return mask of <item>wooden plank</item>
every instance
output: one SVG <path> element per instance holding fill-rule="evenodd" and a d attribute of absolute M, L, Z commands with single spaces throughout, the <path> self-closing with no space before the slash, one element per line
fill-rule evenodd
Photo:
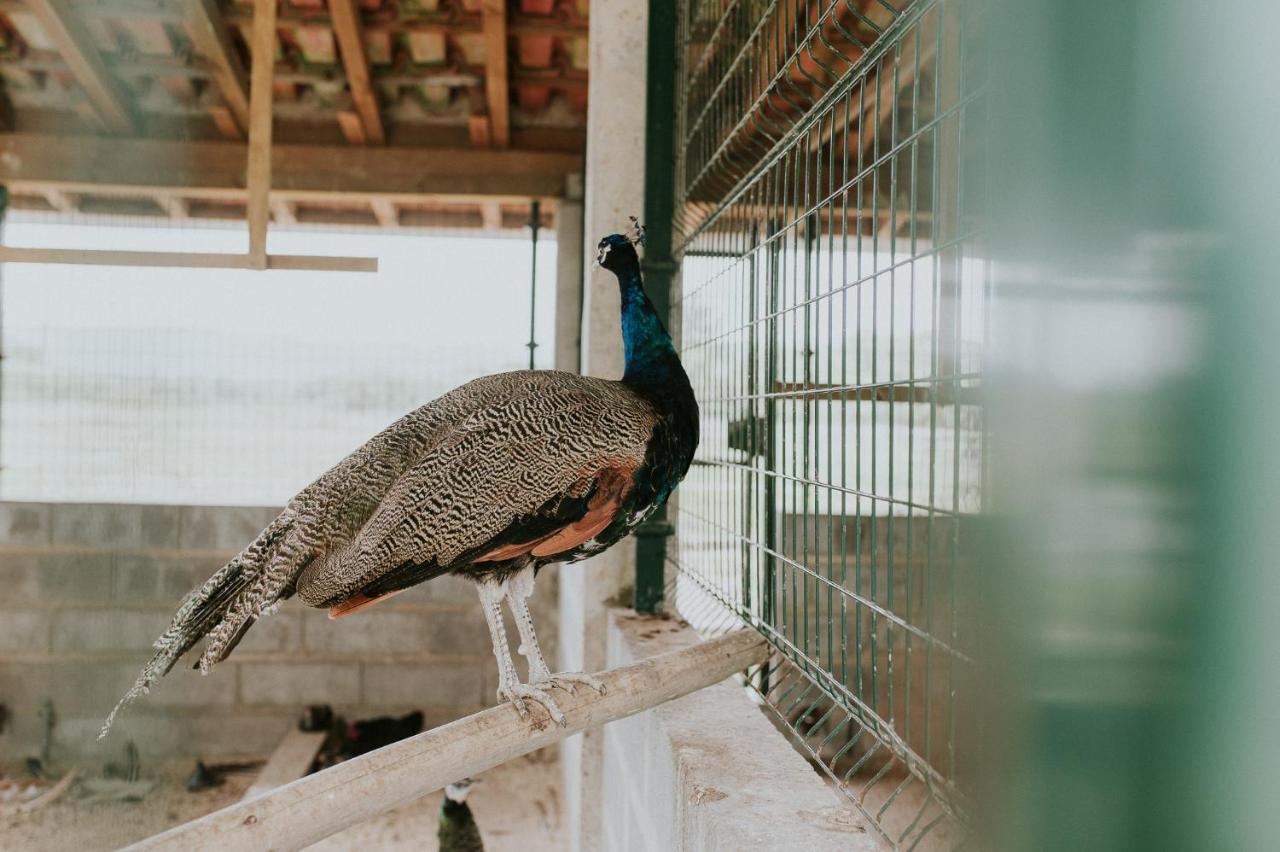
<path fill-rule="evenodd" d="M 249 233 L 249 254 L 259 269 L 266 269 L 266 247 L 267 231 L 270 217 L 269 204 L 272 164 L 272 77 L 276 47 L 276 0 L 255 0 L 251 52 L 252 63 L 250 95 L 247 181 L 248 191 L 247 214 Z"/>
<path fill-rule="evenodd" d="M 66 0 L 29 0 L 28 5 L 39 21 L 46 34 L 70 69 L 92 104 L 96 115 L 104 128 L 115 133 L 133 133 L 135 127 L 126 95 L 103 61 L 91 35 L 78 14 Z"/>
<path fill-rule="evenodd" d="M 498 148 L 510 147 L 510 117 L 509 106 L 510 100 L 508 70 L 508 37 L 505 0 L 483 0 L 482 15 L 486 57 L 485 85 L 492 144 Z"/>
<path fill-rule="evenodd" d="M 356 195 L 397 197 L 405 202 L 442 197 L 471 198 L 485 196 L 527 202 L 530 197 L 553 198 L 563 195 L 565 177 L 581 171 L 582 155 L 568 152 L 450 148 L 385 148 L 337 146 L 276 145 L 272 152 L 272 193 L 299 200 L 309 196 L 318 199 Z M 48 186 L 92 193 L 96 187 L 148 191 L 171 189 L 192 197 L 245 200 L 245 145 L 228 142 L 197 142 L 18 133 L 0 135 L 0 180 L 18 186 Z"/>
<path fill-rule="evenodd" d="M 162 268 L 270 269 L 275 270 L 358 272 L 378 272 L 378 258 L 368 257 L 315 256 L 299 255 L 267 255 L 264 266 L 259 266 L 256 259 L 246 254 L 162 252 L 27 248 L 2 246 L 0 250 L 0 262 L 20 263 L 120 266 Z"/>
<path fill-rule="evenodd" d="M 535 704 L 531 721 L 522 720 L 510 704 L 504 704 L 417 735 L 308 776 L 250 801 L 242 802 L 127 847 L 132 850 L 298 850 L 348 827 L 437 790 L 457 779 L 478 774 L 514 758 L 545 747 L 588 728 L 624 718 L 714 684 L 767 659 L 769 646 L 758 632 L 741 629 L 725 636 L 599 674 L 607 689 L 603 696 L 581 687 L 573 695 L 557 690 L 554 697 L 568 722 L 566 728 L 553 725 Z"/>
<path fill-rule="evenodd" d="M 325 731 L 303 731 L 296 728 L 290 729 L 277 747 L 243 796 L 241 801 L 248 801 L 307 775 L 327 735 Z"/>
<path fill-rule="evenodd" d="M 230 138 L 243 139 L 243 129 L 249 126 L 249 100 L 245 69 L 229 38 L 215 0 L 183 0 L 185 27 L 198 54 L 211 64 L 214 82 L 226 103 L 231 115 L 226 115 L 224 111 L 211 112 L 221 131 Z"/>
<path fill-rule="evenodd" d="M 341 58 L 353 101 L 359 114 L 368 142 L 379 145 L 385 144 L 386 138 L 376 96 L 371 81 L 362 28 L 355 0 L 329 0 L 329 7 L 334 33 L 337 37 Z"/>

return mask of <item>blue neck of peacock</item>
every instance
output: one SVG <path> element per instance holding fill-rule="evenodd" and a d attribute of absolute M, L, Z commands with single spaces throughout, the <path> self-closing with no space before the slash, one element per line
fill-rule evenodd
<path fill-rule="evenodd" d="M 621 323 L 625 357 L 624 381 L 630 385 L 657 388 L 668 386 L 674 381 L 687 380 L 671 338 L 644 290 L 638 264 L 630 264 L 616 272 L 619 281 L 621 296 Z"/>

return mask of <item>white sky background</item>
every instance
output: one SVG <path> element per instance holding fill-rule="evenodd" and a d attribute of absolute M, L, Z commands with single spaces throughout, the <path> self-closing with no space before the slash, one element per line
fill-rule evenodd
<path fill-rule="evenodd" d="M 377 256 L 381 265 L 377 274 L 7 265 L 2 269 L 5 361 L 0 412 L 0 497 L 9 499 L 278 504 L 395 418 L 474 376 L 528 366 L 530 251 L 528 239 L 302 230 L 271 233 L 272 253 Z M 166 223 L 155 227 L 10 222 L 3 233 L 8 245 L 243 253 L 246 247 L 244 229 Z M 553 349 L 555 242 L 539 238 L 538 367 L 550 367 Z"/>

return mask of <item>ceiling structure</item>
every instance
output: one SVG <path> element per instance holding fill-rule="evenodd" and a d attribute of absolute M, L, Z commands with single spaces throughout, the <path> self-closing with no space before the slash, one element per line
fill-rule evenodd
<path fill-rule="evenodd" d="M 279 0 L 276 8 L 271 86 L 270 217 L 274 224 L 316 223 L 379 227 L 514 229 L 528 224 L 532 198 L 551 200 L 563 194 L 567 177 L 581 170 L 587 95 L 587 0 Z M 74 214 L 165 216 L 176 219 L 244 219 L 249 201 L 245 170 L 250 124 L 254 0 L 0 0 L 0 179 L 9 184 L 15 208 Z M 548 222 L 554 205 L 541 205 Z"/>

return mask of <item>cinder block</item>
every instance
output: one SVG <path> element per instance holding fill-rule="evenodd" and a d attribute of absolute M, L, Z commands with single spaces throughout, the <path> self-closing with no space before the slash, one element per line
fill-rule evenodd
<path fill-rule="evenodd" d="M 137 665 L 105 662 L 51 660 L 46 663 L 7 663 L 0 667 L 0 697 L 12 708 L 23 703 L 36 707 L 46 700 L 52 701 L 60 714 L 101 714 L 103 718 L 134 681 L 142 663 Z"/>
<path fill-rule="evenodd" d="M 304 647 L 311 652 L 358 655 L 366 659 L 409 654 L 474 655 L 483 653 L 492 647 L 483 615 L 478 606 L 472 613 L 448 610 L 432 611 L 378 611 L 376 607 L 341 619 L 329 620 L 325 611 L 307 610 L 304 620 Z"/>
<path fill-rule="evenodd" d="M 149 651 L 153 642 L 167 627 L 172 614 L 164 609 L 141 610 L 68 608 L 59 610 L 54 617 L 53 648 L 55 652 L 86 653 L 121 651 Z"/>
<path fill-rule="evenodd" d="M 11 610 L 0 610 L 0 652 L 39 653 L 48 652 L 50 645 L 50 621 L 48 612 L 37 610 Z"/>
<path fill-rule="evenodd" d="M 249 545 L 274 517 L 280 513 L 280 508 L 187 506 L 181 508 L 181 527 L 180 546 L 185 549 L 209 549 L 239 552 Z"/>
<path fill-rule="evenodd" d="M 106 548 L 176 548 L 178 544 L 178 528 L 179 508 L 171 506 L 150 506 L 119 504 L 68 504 L 53 505 L 52 540 L 54 544 L 90 546 Z"/>
<path fill-rule="evenodd" d="M 183 715 L 150 712 L 140 701 L 116 721 L 108 738 L 102 741 L 96 739 L 102 720 L 93 716 L 60 718 L 55 734 L 55 753 L 62 759 L 98 764 L 106 760 L 120 760 L 127 742 L 134 741 L 143 759 L 177 757 L 208 758 L 238 756 L 268 756 L 296 719 L 295 714 L 286 712 L 272 713 L 244 713 L 226 712 L 213 715 Z"/>
<path fill-rule="evenodd" d="M 51 508 L 48 504 L 13 502 L 1 502 L 0 507 L 0 544 L 21 545 L 38 545 L 49 544 L 52 539 Z"/>
<path fill-rule="evenodd" d="M 117 601 L 131 603 L 156 603 L 175 607 L 188 592 L 200 585 L 226 563 L 224 559 L 214 556 L 156 556 L 145 554 L 122 553 L 115 555 L 114 597 Z"/>
<path fill-rule="evenodd" d="M 286 604 L 290 608 L 259 619 L 249 630 L 236 650 L 235 654 L 271 653 L 290 652 L 298 650 L 301 645 L 301 612 L 294 610 Z"/>
<path fill-rule="evenodd" d="M 313 703 L 350 704 L 358 701 L 360 694 L 360 678 L 359 665 L 355 663 L 336 664 L 244 663 L 239 666 L 241 700 L 247 704 L 271 704 L 297 708 Z"/>
<path fill-rule="evenodd" d="M 481 667 L 476 665 L 451 663 L 411 664 L 375 664 L 364 665 L 363 686 L 363 700 L 366 704 L 397 705 L 417 707 L 425 705 L 455 706 L 464 712 L 472 712 L 495 703 L 494 693 L 485 693 L 486 681 Z"/>
<path fill-rule="evenodd" d="M 175 665 L 173 669 L 145 696 L 137 700 L 149 707 L 225 707 L 236 703 L 237 667 L 231 660 L 217 664 L 206 676 L 193 668 L 199 655 L 194 650 Z M 142 660 L 137 668 L 142 668 Z"/>
<path fill-rule="evenodd" d="M 0 586 L 4 591 L 4 603 L 11 605 L 30 604 L 38 606 L 70 602 L 99 603 L 109 599 L 112 573 L 110 557 L 105 554 L 55 554 L 27 553 L 18 555 L 0 552 Z"/>

